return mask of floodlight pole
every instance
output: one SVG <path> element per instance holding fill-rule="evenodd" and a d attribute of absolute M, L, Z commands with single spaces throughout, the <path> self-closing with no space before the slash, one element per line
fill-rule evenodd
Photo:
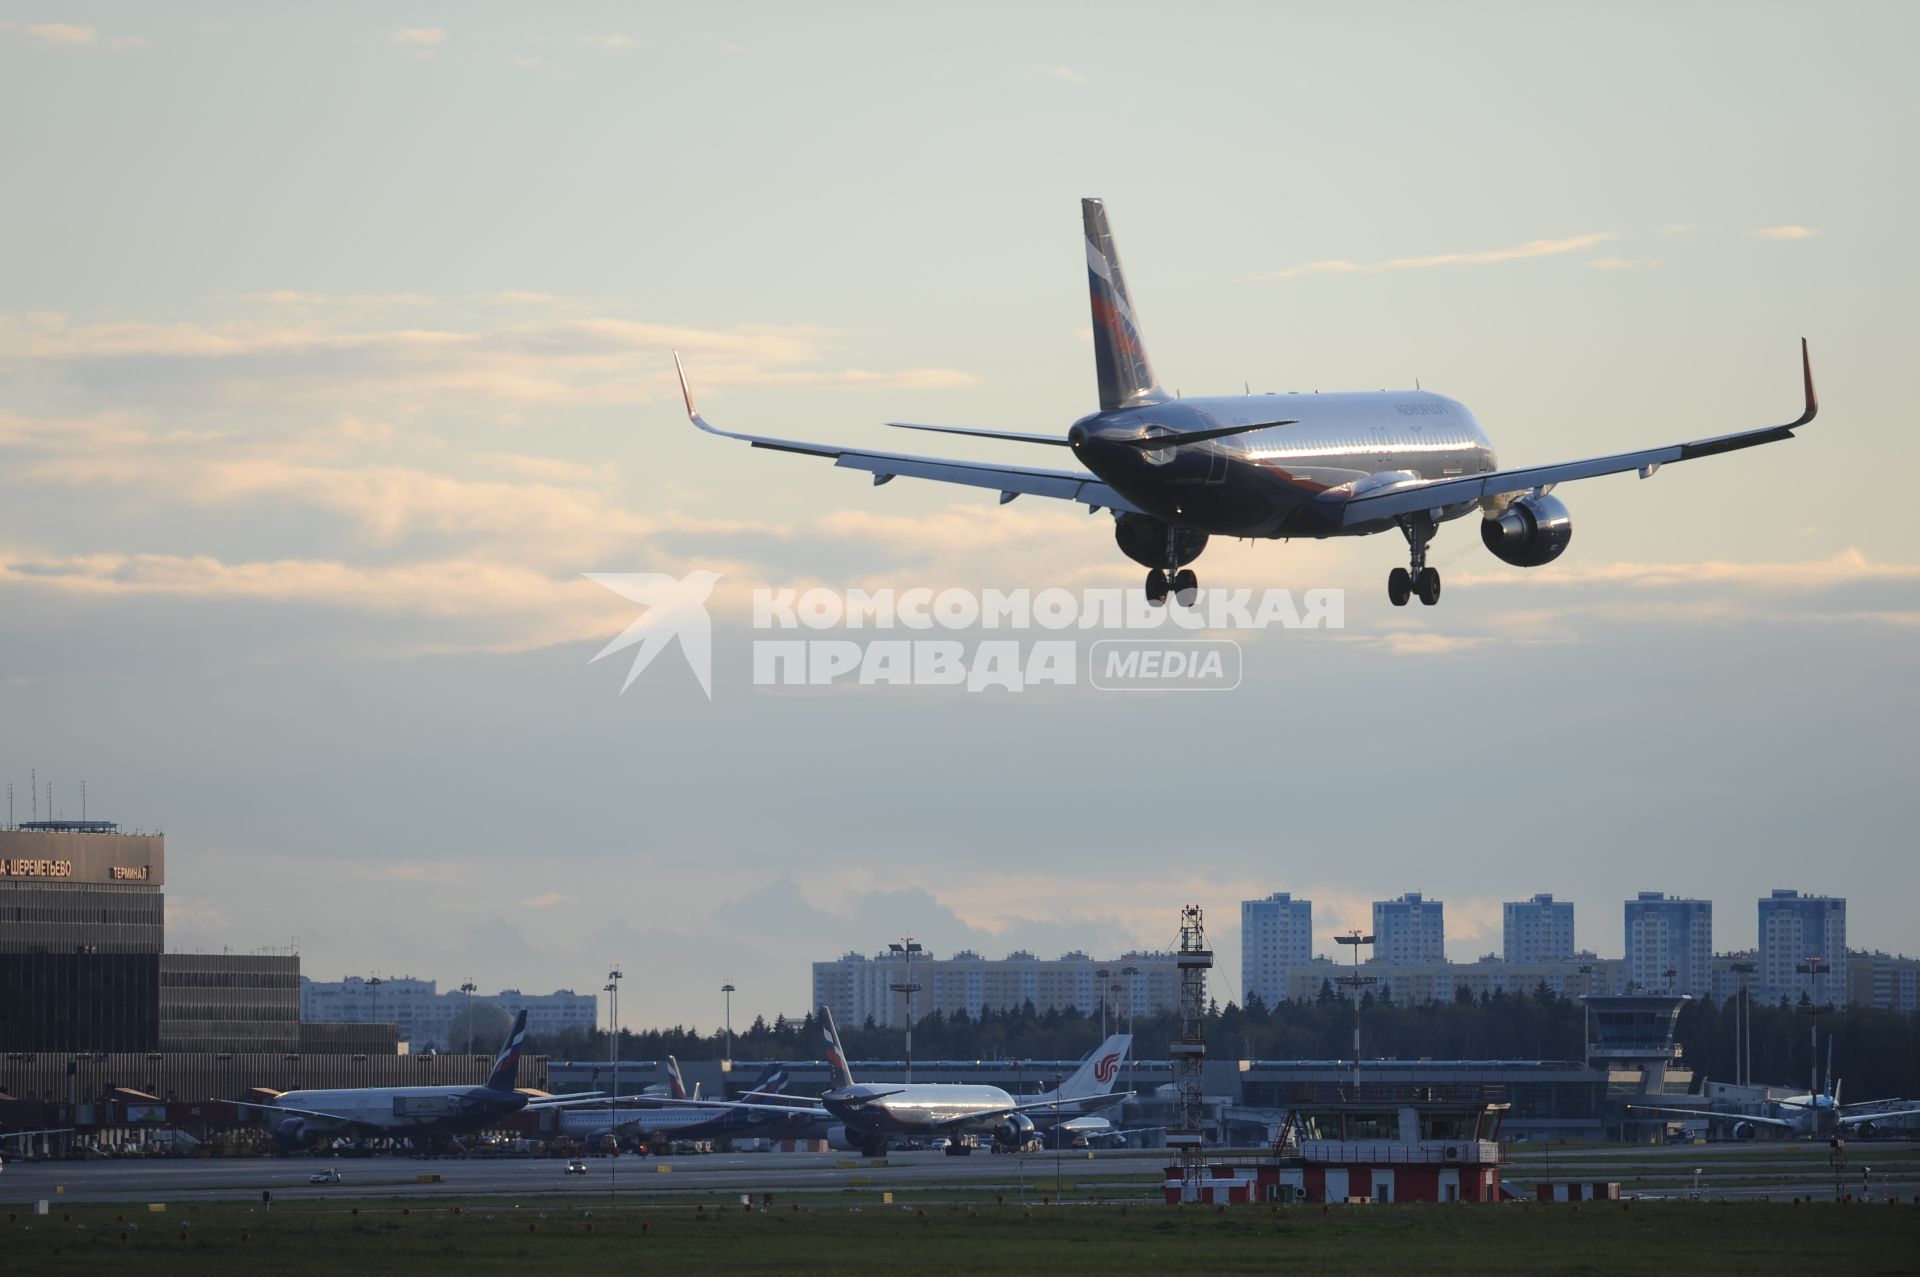
<path fill-rule="evenodd" d="M 459 987 L 460 991 L 466 996 L 466 1013 L 468 1033 L 468 1055 L 472 1056 L 474 1047 L 474 1028 L 472 1017 L 473 994 L 477 991 L 477 986 L 470 978 Z"/>
<path fill-rule="evenodd" d="M 1751 1085 L 1750 1036 L 1750 975 L 1757 970 L 1757 963 L 1743 960 L 1730 963 L 1730 970 L 1740 976 L 1736 1004 L 1736 1030 L 1735 1053 L 1737 1078 L 1740 1085 Z"/>
<path fill-rule="evenodd" d="M 913 1056 L 912 1047 L 913 995 L 921 987 L 912 981 L 911 968 L 915 954 L 926 956 L 924 948 L 910 936 L 903 936 L 898 943 L 889 943 L 888 948 L 890 952 L 905 959 L 905 978 L 903 982 L 890 984 L 891 990 L 905 994 L 905 1081 L 911 1083 Z"/>
<path fill-rule="evenodd" d="M 731 982 L 723 983 L 721 991 L 725 997 L 725 1022 L 726 1044 L 725 1061 L 730 1071 L 732 1059 L 731 1053 L 733 1040 L 731 1030 L 730 1005 L 732 993 L 736 991 L 736 987 Z"/>
<path fill-rule="evenodd" d="M 1354 968 L 1351 976 L 1339 978 L 1339 983 L 1350 986 L 1353 991 L 1353 1092 L 1350 1099 L 1358 1101 L 1360 1088 L 1361 1030 L 1360 1015 L 1360 1000 L 1362 987 L 1377 982 L 1375 977 L 1359 975 L 1360 945 L 1373 946 L 1376 936 L 1355 929 L 1347 935 L 1334 937 L 1337 943 L 1352 946 Z"/>
<path fill-rule="evenodd" d="M 619 1151 L 616 1108 L 618 1097 L 619 1043 L 618 997 L 619 981 L 625 977 L 623 972 L 617 965 L 608 972 L 608 982 L 605 987 L 610 995 L 609 1017 L 610 1033 L 610 1059 L 612 1079 L 608 1107 L 609 1113 L 608 1136 L 614 1143 L 609 1158 L 609 1187 L 610 1199 L 614 1197 L 617 1189 L 617 1170 Z"/>

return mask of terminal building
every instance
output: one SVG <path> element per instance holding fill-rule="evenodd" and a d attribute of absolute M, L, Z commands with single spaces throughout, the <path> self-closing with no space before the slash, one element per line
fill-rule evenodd
<path fill-rule="evenodd" d="M 142 1122 L 167 1122 L 219 1100 L 244 1098 L 252 1091 L 380 1085 L 477 1084 L 485 1080 L 498 1041 L 475 1045 L 483 1054 L 430 1057 L 404 1054 L 393 1024 L 312 1024 L 301 1021 L 299 958 L 291 953 L 170 953 L 165 950 L 164 905 L 166 850 L 162 834 L 122 833 L 113 822 L 49 820 L 0 829 L 0 1128 L 75 1127 L 86 1138 L 118 1143 Z M 544 1085 L 545 1060 L 527 1059 L 520 1075 L 527 1086 Z"/>

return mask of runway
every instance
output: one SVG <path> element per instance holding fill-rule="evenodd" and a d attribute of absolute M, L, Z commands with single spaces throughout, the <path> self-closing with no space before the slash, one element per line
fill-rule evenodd
<path fill-rule="evenodd" d="M 866 1194 L 909 1190 L 957 1198 L 1004 1194 L 1011 1200 L 1034 1200 L 1056 1193 L 1076 1199 L 1159 1201 L 1166 1151 L 1109 1151 L 1013 1156 L 985 1153 L 953 1158 L 938 1152 L 898 1152 L 875 1162 L 842 1153 L 728 1153 L 667 1157 L 591 1158 L 586 1175 L 566 1175 L 564 1159 L 537 1157 L 310 1156 L 222 1159 L 168 1158 L 28 1163 L 9 1161 L 0 1175 L 0 1203 L 21 1207 L 40 1199 L 80 1203 L 254 1201 L 270 1190 L 276 1202 L 336 1199 L 613 1199 L 630 1206 L 747 1194 L 857 1201 Z M 1503 1178 L 1527 1197 L 1539 1181 L 1618 1181 L 1625 1195 L 1729 1200 L 1804 1197 L 1830 1201 L 1838 1192 L 1910 1199 L 1920 1196 L 1920 1143 L 1854 1141 L 1843 1165 L 1835 1167 L 1823 1142 L 1805 1141 L 1633 1147 L 1515 1146 L 1503 1168 Z M 311 1185 L 309 1175 L 336 1166 L 344 1177 L 340 1184 Z M 1219 1153 L 1221 1160 L 1252 1161 L 1259 1152 Z"/>
<path fill-rule="evenodd" d="M 726 1153 L 660 1158 L 628 1156 L 590 1158 L 586 1175 L 565 1175 L 565 1159 L 538 1157 L 411 1158 L 406 1156 L 207 1159 L 178 1158 L 8 1163 L 0 1177 L 0 1202 L 26 1205 L 40 1199 L 97 1202 L 257 1200 L 264 1189 L 277 1201 L 353 1197 L 414 1198 L 613 1195 L 642 1201 L 696 1193 L 825 1193 L 938 1188 L 1036 1197 L 1053 1189 L 1056 1165 L 1052 1154 L 948 1156 L 938 1152 L 905 1152 L 872 1162 L 842 1153 Z M 1059 1161 L 1060 1181 L 1082 1195 L 1096 1184 L 1104 1198 L 1136 1189 L 1140 1198 L 1157 1197 L 1166 1157 L 1163 1153 L 1065 1152 Z M 343 1175 L 341 1184 L 311 1185 L 309 1175 L 336 1166 Z"/>

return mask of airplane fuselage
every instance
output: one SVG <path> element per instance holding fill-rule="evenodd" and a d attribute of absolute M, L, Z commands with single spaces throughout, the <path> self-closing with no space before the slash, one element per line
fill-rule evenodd
<path fill-rule="evenodd" d="M 524 1108 L 529 1098 L 521 1092 L 497 1090 L 483 1086 L 416 1087 L 289 1091 L 276 1098 L 275 1106 L 291 1110 L 302 1109 L 331 1115 L 323 1119 L 289 1111 L 286 1121 L 299 1121 L 302 1132 L 310 1134 L 351 1134 L 383 1137 L 442 1136 L 465 1133 L 492 1126 Z"/>
<path fill-rule="evenodd" d="M 1211 534 L 1259 538 L 1368 534 L 1395 526 L 1391 520 L 1341 525 L 1345 498 L 1433 480 L 1495 471 L 1496 455 L 1484 431 L 1464 404 L 1440 395 L 1420 391 L 1268 395 L 1179 399 L 1092 414 L 1075 423 L 1068 438 L 1078 460 L 1140 509 L 1174 526 Z M 1145 452 L 1122 441 L 1157 434 L 1181 434 L 1291 419 L 1287 425 Z M 1442 507 L 1441 519 L 1457 518 L 1477 508 L 1471 501 Z"/>
<path fill-rule="evenodd" d="M 810 1121 L 809 1112 L 802 1110 L 790 1118 L 758 1109 L 718 1109 L 711 1107 L 678 1106 L 669 1102 L 650 1106 L 621 1106 L 611 1109 L 589 1106 L 566 1111 L 561 1118 L 561 1131 L 577 1137 L 589 1137 L 617 1130 L 619 1134 L 646 1142 L 658 1139 L 694 1139 L 769 1133 Z"/>
<path fill-rule="evenodd" d="M 822 1106 L 853 1130 L 878 1135 L 905 1135 L 925 1133 L 933 1129 L 966 1129 L 969 1115 L 978 1115 L 978 1131 L 989 1131 L 1015 1103 L 1009 1093 L 995 1086 L 954 1084 L 890 1086 L 883 1085 L 842 1087 L 821 1097 Z"/>

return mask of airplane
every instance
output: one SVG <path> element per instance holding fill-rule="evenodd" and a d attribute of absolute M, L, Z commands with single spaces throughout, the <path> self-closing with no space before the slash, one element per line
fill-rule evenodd
<path fill-rule="evenodd" d="M 1769 1101 L 1781 1115 L 1775 1116 L 1725 1112 L 1708 1109 L 1680 1109 L 1629 1104 L 1628 1109 L 1728 1123 L 1734 1139 L 1752 1139 L 1763 1129 L 1798 1137 L 1837 1139 L 1851 1133 L 1870 1138 L 1884 1121 L 1920 1115 L 1920 1108 L 1847 1112 L 1848 1107 L 1859 1109 L 1862 1105 L 1845 1106 L 1840 1103 L 1841 1084 L 1833 1077 L 1831 1036 L 1828 1041 L 1825 1090 L 1821 1089 L 1817 1027 L 1814 1031 L 1812 1075 L 1808 1093 Z M 1881 1104 L 1887 1101 L 1870 1101 L 1866 1104 Z"/>
<path fill-rule="evenodd" d="M 265 1110 L 283 1116 L 274 1127 L 275 1140 L 288 1150 L 307 1147 L 334 1136 L 406 1138 L 414 1142 L 430 1142 L 492 1126 L 521 1111 L 606 1102 L 599 1096 L 543 1096 L 516 1089 L 517 1070 L 525 1038 L 527 1011 L 521 1010 L 485 1084 L 478 1086 L 371 1087 L 331 1090 L 296 1090 L 278 1094 L 271 1103 L 235 1102 L 238 1106 Z"/>
<path fill-rule="evenodd" d="M 1558 559 L 1571 541 L 1571 517 L 1554 488 L 1569 481 L 1635 470 L 1645 480 L 1666 465 L 1786 439 L 1816 417 L 1817 404 L 1805 338 L 1801 341 L 1804 411 L 1789 423 L 1565 463 L 1501 470 L 1488 436 L 1463 403 L 1424 390 L 1183 398 L 1162 388 L 1149 362 L 1102 199 L 1081 200 L 1100 409 L 1075 421 L 1063 436 L 888 421 L 892 427 L 1064 448 L 1086 469 L 1046 469 L 912 455 L 747 434 L 713 427 L 697 409 L 679 353 L 675 360 L 688 417 L 698 429 L 761 448 L 831 459 L 838 467 L 870 472 L 876 486 L 903 476 L 997 490 L 1003 505 L 1024 494 L 1061 499 L 1112 512 L 1118 549 L 1149 570 L 1144 589 L 1150 605 L 1197 604 L 1199 581 L 1191 567 L 1213 536 L 1262 539 L 1372 535 L 1397 529 L 1408 541 L 1409 565 L 1388 574 L 1390 603 L 1438 603 L 1442 581 L 1425 556 L 1439 524 L 1479 511 L 1481 539 L 1496 559 L 1526 569 Z"/>
<path fill-rule="evenodd" d="M 560 1115 L 561 1133 L 586 1140 L 612 1133 L 618 1139 L 646 1145 L 668 1140 L 784 1136 L 784 1127 L 804 1121 L 805 1107 L 793 1110 L 793 1116 L 771 1110 L 777 1106 L 737 1106 L 716 1108 L 699 1100 L 698 1088 L 689 1096 L 680 1078 L 677 1062 L 668 1057 L 675 1097 L 634 1104 L 629 1102 L 610 1109 L 605 1099 L 596 1106 L 577 1106 Z M 777 1063 L 768 1063 L 747 1094 L 768 1099 L 780 1096 L 789 1080 L 785 1067 Z"/>
<path fill-rule="evenodd" d="M 1112 1035 L 1059 1087 L 1041 1094 L 1017 1099 L 998 1086 L 948 1083 L 856 1084 L 829 1007 L 821 1007 L 820 1018 L 833 1085 L 813 1106 L 765 1104 L 753 1099 L 690 1102 L 711 1106 L 760 1110 L 819 1123 L 832 1146 L 875 1157 L 883 1155 L 891 1140 L 965 1134 L 988 1134 L 1003 1147 L 1022 1148 L 1039 1134 L 1037 1119 L 1077 1117 L 1122 1103 L 1132 1092 L 1113 1092 L 1112 1085 L 1131 1040 L 1130 1035 Z"/>

